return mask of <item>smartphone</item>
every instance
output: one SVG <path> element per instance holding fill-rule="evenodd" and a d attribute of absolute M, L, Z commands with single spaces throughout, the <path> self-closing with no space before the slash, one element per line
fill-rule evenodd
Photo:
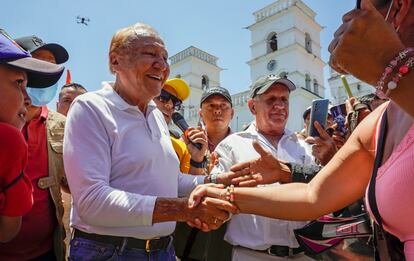
<path fill-rule="evenodd" d="M 344 103 L 336 106 L 332 106 L 334 107 L 330 108 L 330 111 L 333 117 L 334 122 L 338 125 L 337 126 L 336 130 L 340 132 L 340 133 L 344 135 L 347 133 L 347 129 L 345 126 L 345 122 L 347 113 L 345 103 Z"/>
<path fill-rule="evenodd" d="M 316 121 L 325 129 L 326 125 L 326 121 L 328 112 L 329 100 L 327 99 L 317 99 L 319 100 L 314 100 L 312 101 L 310 117 L 309 134 L 308 132 L 309 136 L 315 137 L 319 137 L 320 136 L 318 132 L 314 126 L 314 122 Z"/>
<path fill-rule="evenodd" d="M 361 0 L 356 0 L 356 9 L 361 9 Z"/>

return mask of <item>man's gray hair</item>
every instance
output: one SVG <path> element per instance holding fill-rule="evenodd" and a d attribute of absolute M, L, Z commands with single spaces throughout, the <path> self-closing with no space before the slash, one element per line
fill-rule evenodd
<path fill-rule="evenodd" d="M 142 23 L 138 23 L 118 30 L 114 35 L 111 41 L 109 52 L 109 54 L 113 52 L 121 52 L 129 50 L 133 42 L 137 40 L 142 37 L 154 37 L 159 38 L 162 42 L 162 40 L 158 32 L 154 28 L 149 25 Z M 115 73 L 112 68 L 111 64 L 109 62 L 109 68 L 111 73 Z"/>

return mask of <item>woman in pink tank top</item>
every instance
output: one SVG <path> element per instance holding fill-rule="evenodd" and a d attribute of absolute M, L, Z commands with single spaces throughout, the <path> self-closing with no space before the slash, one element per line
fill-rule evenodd
<path fill-rule="evenodd" d="M 376 141 L 377 127 L 384 112 L 387 108 L 388 130 L 386 135 L 381 165 L 375 180 L 375 199 L 384 229 L 395 235 L 403 242 L 406 260 L 414 261 L 414 203 L 410 203 L 414 196 L 414 127 L 413 123 L 414 113 L 414 48 L 406 49 L 414 45 L 414 1 L 408 0 L 401 1 L 393 0 L 361 0 L 361 9 L 355 9 L 343 16 L 343 24 L 337 31 L 329 48 L 331 53 L 330 64 L 337 72 L 350 74 L 376 87 L 380 79 L 384 92 L 390 89 L 387 93 L 392 102 L 383 105 L 369 115 L 356 129 L 346 143 L 309 184 L 293 183 L 275 187 L 243 188 L 227 189 L 206 185 L 197 187 L 190 197 L 190 205 L 197 205 L 202 197 L 214 197 L 228 200 L 235 203 L 241 212 L 288 220 L 312 220 L 347 206 L 365 195 L 372 174 L 376 152 Z M 265 151 L 258 149 L 262 157 L 254 161 L 255 167 L 259 166 L 264 174 L 276 177 L 281 175 L 282 166 Z M 233 171 L 254 174 L 250 168 L 252 161 L 233 166 Z M 397 67 L 397 62 L 403 62 L 405 68 Z M 406 65 L 406 61 L 412 59 L 412 63 Z M 403 56 L 401 50 L 408 50 Z"/>

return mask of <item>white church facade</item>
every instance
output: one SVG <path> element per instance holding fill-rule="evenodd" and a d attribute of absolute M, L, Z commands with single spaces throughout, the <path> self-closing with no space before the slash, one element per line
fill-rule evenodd
<path fill-rule="evenodd" d="M 303 127 L 302 113 L 310 105 L 312 100 L 324 97 L 325 92 L 323 68 L 326 64 L 321 59 L 320 33 L 322 28 L 315 20 L 316 13 L 300 0 L 279 0 L 253 13 L 254 23 L 247 27 L 251 35 L 251 41 L 250 45 L 251 57 L 247 63 L 250 68 L 251 83 L 261 76 L 272 74 L 284 75 L 294 82 L 297 88 L 290 96 L 290 113 L 287 128 L 293 131 L 300 131 Z M 211 87 L 220 86 L 220 73 L 222 69 L 217 64 L 218 58 L 194 46 L 190 46 L 184 50 L 170 57 L 171 65 L 170 77 L 179 77 L 187 81 L 191 87 L 191 97 L 185 101 L 182 113 L 191 126 L 196 126 L 199 120 L 199 102 L 203 91 Z M 230 127 L 235 131 L 241 130 L 254 119 L 247 105 L 251 86 L 245 86 L 245 90 L 239 93 L 232 94 L 233 105 L 235 110 L 235 114 Z"/>

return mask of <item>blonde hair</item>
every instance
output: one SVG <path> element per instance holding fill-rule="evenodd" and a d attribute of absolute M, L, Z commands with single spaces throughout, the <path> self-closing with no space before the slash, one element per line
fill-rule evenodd
<path fill-rule="evenodd" d="M 141 37 L 146 37 L 150 36 L 152 37 L 156 37 L 162 40 L 158 32 L 154 28 L 149 25 L 142 23 L 136 23 L 136 24 L 129 26 L 125 28 L 122 28 L 117 31 L 112 38 L 109 50 L 109 55 L 113 52 L 121 52 L 128 51 L 130 48 L 132 43 L 137 40 Z M 115 73 L 109 60 L 109 68 L 111 73 L 115 75 Z"/>

